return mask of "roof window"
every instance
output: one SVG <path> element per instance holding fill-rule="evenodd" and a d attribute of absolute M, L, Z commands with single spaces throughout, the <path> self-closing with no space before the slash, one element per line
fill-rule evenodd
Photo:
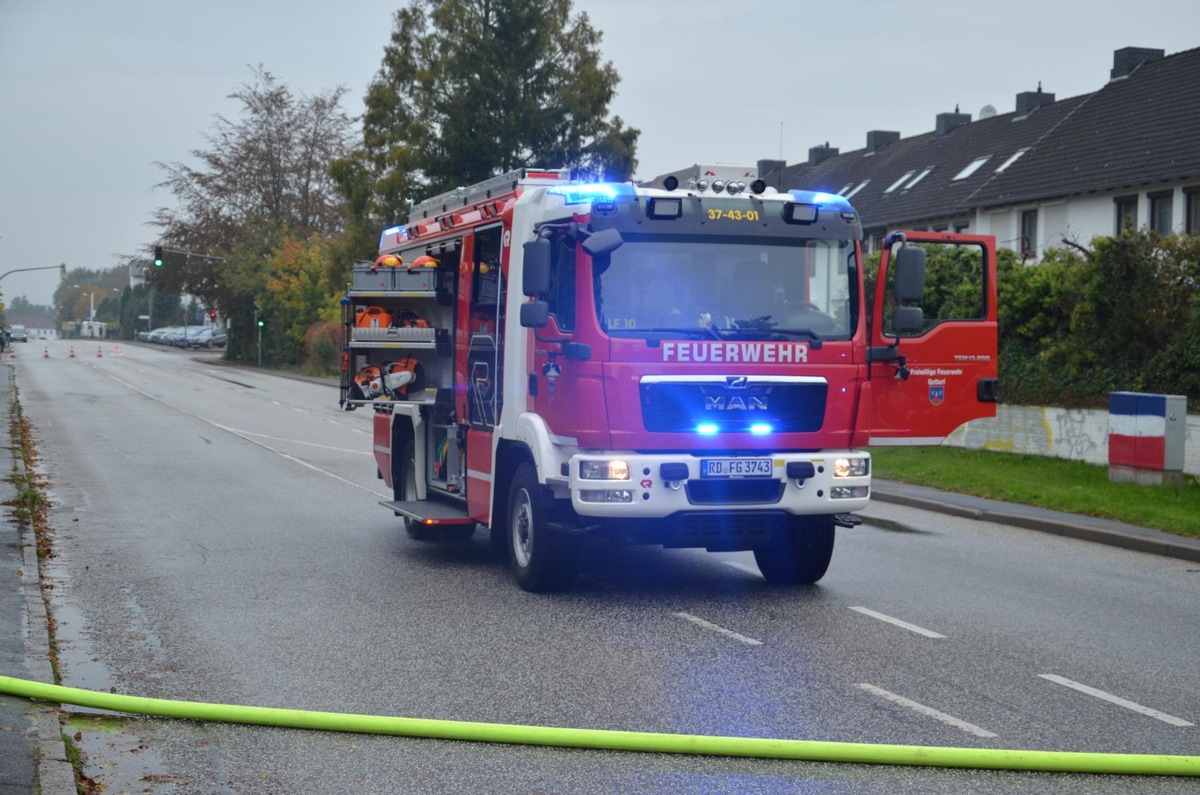
<path fill-rule="evenodd" d="M 964 168 L 955 176 L 953 177 L 952 181 L 959 181 L 968 178 L 990 159 L 992 155 L 982 156 L 977 158 Z"/>
<path fill-rule="evenodd" d="M 915 172 L 912 170 L 908 171 L 888 188 L 883 193 L 888 193 L 892 192 L 909 179 Z"/>
<path fill-rule="evenodd" d="M 862 182 L 849 193 L 844 195 L 844 198 L 849 199 L 853 197 L 857 193 L 863 189 L 871 180 L 867 179 Z"/>
<path fill-rule="evenodd" d="M 995 173 L 1002 173 L 1011 165 L 1030 149 L 1030 147 L 1023 147 L 1017 151 L 1006 160 L 998 167 L 996 168 Z"/>
<path fill-rule="evenodd" d="M 904 186 L 904 191 L 912 188 L 916 185 L 931 172 L 933 167 L 931 166 L 922 171 L 914 178 Z"/>

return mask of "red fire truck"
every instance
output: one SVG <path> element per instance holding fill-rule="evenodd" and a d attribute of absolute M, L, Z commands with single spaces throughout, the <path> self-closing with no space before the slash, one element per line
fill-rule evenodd
<path fill-rule="evenodd" d="M 468 538 L 481 526 L 508 557 L 518 585 L 533 592 L 568 587 L 587 543 L 626 542 L 727 551 L 750 550 L 770 583 L 809 584 L 825 576 L 838 527 L 854 527 L 872 492 L 870 445 L 936 444 L 967 420 L 995 415 L 997 360 L 995 243 L 992 237 L 921 232 L 893 233 L 883 244 L 872 296 L 865 287 L 861 220 L 842 196 L 699 179 L 684 187 L 669 177 L 662 188 L 572 182 L 569 171 L 523 169 L 421 202 L 404 225 L 384 230 L 376 263 L 358 263 L 346 300 L 342 407 L 374 410 L 374 457 L 395 499 L 385 502 L 415 539 Z M 956 250 L 935 260 L 963 269 L 951 282 L 957 298 L 928 305 L 927 252 L 942 247 Z"/>

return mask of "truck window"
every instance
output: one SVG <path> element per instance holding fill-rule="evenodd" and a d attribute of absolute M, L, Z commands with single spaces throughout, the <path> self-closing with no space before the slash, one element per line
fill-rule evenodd
<path fill-rule="evenodd" d="M 555 319 L 559 328 L 564 331 L 574 331 L 576 320 L 576 250 L 574 245 L 568 245 L 566 235 L 556 235 L 553 241 L 550 287 L 548 298 L 549 312 Z"/>

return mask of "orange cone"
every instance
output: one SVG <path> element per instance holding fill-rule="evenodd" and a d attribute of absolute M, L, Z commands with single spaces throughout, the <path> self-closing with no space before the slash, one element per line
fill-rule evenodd
<path fill-rule="evenodd" d="M 43 358 L 49 358 L 48 347 L 49 346 L 45 346 L 44 350 L 44 354 Z"/>
<path fill-rule="evenodd" d="M 102 351 L 100 346 L 98 346 L 97 357 L 98 358 L 102 358 Z"/>
<path fill-rule="evenodd" d="M 69 358 L 75 358 L 75 354 L 72 346 L 71 345 L 69 354 Z"/>

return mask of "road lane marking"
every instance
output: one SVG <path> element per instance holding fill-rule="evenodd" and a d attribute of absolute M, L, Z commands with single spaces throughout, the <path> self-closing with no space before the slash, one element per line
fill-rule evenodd
<path fill-rule="evenodd" d="M 762 645 L 761 641 L 748 637 L 688 613 L 683 611 L 674 613 L 676 616 L 689 621 L 701 627 L 729 637 L 747 645 Z"/>
<path fill-rule="evenodd" d="M 886 622 L 929 638 L 939 639 L 947 637 L 941 634 L 904 621 L 875 611 L 862 606 L 853 606 L 848 609 L 850 609 L 878 620 Z"/>
<path fill-rule="evenodd" d="M 1067 687 L 1164 722 L 1177 727 L 1188 727 L 1196 725 L 1188 721 L 1133 702 L 1103 691 L 1054 674 L 1039 674 L 1041 678 Z"/>
<path fill-rule="evenodd" d="M 867 683 L 858 683 L 857 687 L 901 706 L 905 707 L 981 738 L 994 738 L 998 735 L 985 729 L 899 695 Z"/>
<path fill-rule="evenodd" d="M 240 436 L 252 436 L 278 442 L 288 443 L 319 448 L 358 455 L 373 455 L 370 451 L 358 449 L 350 449 L 294 439 L 281 437 L 277 437 L 266 434 L 222 426 L 218 426 L 225 430 Z"/>
<path fill-rule="evenodd" d="M 357 483 L 255 439 L 244 433 L 199 415 L 120 378 L 106 370 L 96 370 L 111 379 L 134 391 L 190 417 L 231 434 L 251 444 L 274 453 L 279 456 L 310 470 L 327 476 L 346 485 L 386 499 L 394 496 L 361 485 Z"/>

